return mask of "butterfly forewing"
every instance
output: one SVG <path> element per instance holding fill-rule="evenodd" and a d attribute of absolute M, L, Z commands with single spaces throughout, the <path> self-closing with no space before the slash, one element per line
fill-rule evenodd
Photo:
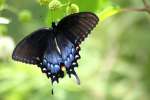
<path fill-rule="evenodd" d="M 56 32 L 59 32 L 57 33 L 62 32 L 68 39 L 69 37 L 69 40 L 75 44 L 77 44 L 75 43 L 79 44 L 87 37 L 91 30 L 95 27 L 99 20 L 97 16 L 94 14 L 90 12 L 79 12 L 81 13 L 76 13 L 68 16 L 62 19 L 58 24 L 56 30 Z"/>
<path fill-rule="evenodd" d="M 44 29 L 40 29 L 32 33 L 26 37 L 18 44 L 13 52 L 12 58 L 15 60 L 16 60 L 26 63 L 33 64 L 37 64 L 39 63 L 41 56 L 42 58 L 43 52 L 44 52 L 47 45 L 47 37 L 49 36 L 50 32 L 49 30 L 45 28 L 46 29 L 42 28 Z"/>

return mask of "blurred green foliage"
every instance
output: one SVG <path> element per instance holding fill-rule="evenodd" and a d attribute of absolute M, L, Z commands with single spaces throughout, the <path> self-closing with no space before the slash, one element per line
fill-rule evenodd
<path fill-rule="evenodd" d="M 137 12 L 120 12 L 122 7 L 143 7 L 142 0 L 111 0 L 113 1 L 107 0 L 58 0 L 62 3 L 61 8 L 56 9 L 53 11 L 49 9 L 49 3 L 53 0 L 0 0 L 0 17 L 10 20 L 10 23 L 5 23 L 1 24 L 2 20 L 0 19 L 0 87 L 0 100 L 51 100 L 49 99 L 56 100 L 150 100 L 150 80 L 149 76 L 150 70 L 150 45 L 149 47 L 150 39 L 149 29 L 150 21 L 150 17 L 147 13 Z M 39 28 L 44 27 L 50 27 L 52 21 L 59 21 L 63 17 L 70 13 L 70 11 L 66 13 L 66 9 L 70 9 L 66 7 L 68 7 L 69 3 L 75 4 L 79 7 L 79 11 L 90 11 L 95 13 L 100 17 L 100 22 L 97 27 L 93 30 L 91 35 L 86 39 L 85 43 L 81 44 L 82 49 L 80 53 L 82 59 L 79 60 L 79 67 L 77 70 L 81 81 L 81 85 L 76 85 L 74 78 L 69 79 L 66 75 L 64 79 L 61 79 L 59 84 L 54 85 L 54 96 L 51 95 L 51 82 L 45 75 L 41 73 L 40 69 L 33 65 L 23 64 L 18 62 L 12 61 L 11 56 L 12 51 L 14 47 L 14 42 L 17 43 L 25 36 L 29 34 L 33 31 Z"/>
<path fill-rule="evenodd" d="M 22 10 L 19 14 L 19 18 L 20 22 L 25 23 L 30 21 L 32 16 L 31 12 L 27 10 Z"/>

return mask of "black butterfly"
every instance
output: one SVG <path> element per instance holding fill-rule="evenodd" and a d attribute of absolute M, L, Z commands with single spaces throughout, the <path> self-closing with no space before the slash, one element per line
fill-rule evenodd
<path fill-rule="evenodd" d="M 42 28 L 32 33 L 26 37 L 18 44 L 13 52 L 12 57 L 15 60 L 30 64 L 32 64 L 36 65 L 41 68 L 42 72 L 46 74 L 48 78 L 50 77 L 53 85 L 54 80 L 55 81 L 59 82 L 59 78 L 63 78 L 64 76 L 64 71 L 61 69 L 65 66 L 68 75 L 69 75 L 70 78 L 72 73 L 76 78 L 78 84 L 80 84 L 80 81 L 74 69 L 75 67 L 79 67 L 77 61 L 80 57 L 79 53 L 80 47 L 80 43 L 87 37 L 91 30 L 95 27 L 99 20 L 97 16 L 94 14 L 90 12 L 78 12 L 80 13 L 75 13 L 65 17 L 56 25 L 53 21 L 52 26 L 52 28 Z"/>

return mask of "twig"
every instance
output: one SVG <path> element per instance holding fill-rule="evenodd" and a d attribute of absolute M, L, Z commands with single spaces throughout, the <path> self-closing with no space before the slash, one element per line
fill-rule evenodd
<path fill-rule="evenodd" d="M 143 0 L 144 8 L 124 8 L 120 11 L 125 12 L 134 12 L 132 11 L 137 12 L 146 12 L 150 14 L 150 6 L 146 0 Z"/>
<path fill-rule="evenodd" d="M 125 12 L 133 11 L 138 12 L 142 12 L 146 11 L 147 13 L 146 8 L 123 8 L 122 11 Z"/>
<path fill-rule="evenodd" d="M 145 7 L 149 7 L 148 2 L 145 0 L 143 0 L 143 2 L 145 6 Z"/>

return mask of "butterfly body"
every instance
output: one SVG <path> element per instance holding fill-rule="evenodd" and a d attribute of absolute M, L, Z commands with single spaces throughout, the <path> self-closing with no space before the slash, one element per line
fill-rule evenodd
<path fill-rule="evenodd" d="M 88 12 L 81 12 L 79 13 L 72 14 L 68 16 L 67 16 L 60 21 L 57 25 L 53 22 L 52 24 L 52 28 L 42 28 L 38 30 L 33 32 L 22 40 L 16 47 L 11 57 L 15 60 L 30 64 L 32 64 L 36 65 L 41 68 L 42 72 L 46 74 L 48 78 L 51 78 L 52 83 L 55 81 L 59 82 L 59 78 L 63 78 L 64 74 L 63 67 L 65 67 L 67 73 L 71 78 L 71 74 L 75 76 L 77 80 L 77 83 L 80 84 L 80 81 L 74 69 L 75 67 L 79 67 L 77 61 L 80 57 L 79 53 L 80 49 L 80 43 L 87 37 L 91 30 L 95 27 L 99 20 L 97 16 L 95 14 Z"/>

